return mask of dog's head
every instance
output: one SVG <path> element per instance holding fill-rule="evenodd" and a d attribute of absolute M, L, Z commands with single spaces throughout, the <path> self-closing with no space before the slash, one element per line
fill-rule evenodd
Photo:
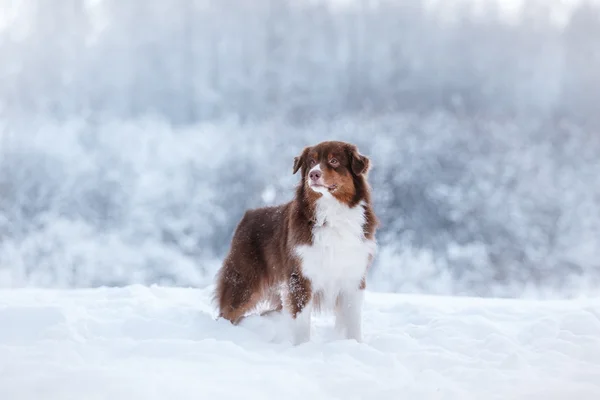
<path fill-rule="evenodd" d="M 293 173 L 302 172 L 302 184 L 309 193 L 313 192 L 322 195 L 332 196 L 341 201 L 351 205 L 358 203 L 366 194 L 366 176 L 370 166 L 370 159 L 360 154 L 356 146 L 349 143 L 337 141 L 326 141 L 310 147 L 306 147 L 300 155 L 294 158 Z"/>

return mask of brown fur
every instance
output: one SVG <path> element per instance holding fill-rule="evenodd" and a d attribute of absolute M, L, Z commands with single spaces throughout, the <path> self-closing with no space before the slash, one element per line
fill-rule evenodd
<path fill-rule="evenodd" d="M 308 188 L 306 183 L 308 171 L 314 163 L 320 163 L 326 185 L 337 185 L 332 193 L 338 200 L 352 207 L 358 206 L 362 200 L 365 204 L 365 223 L 363 227 L 365 239 L 373 239 L 377 225 L 377 219 L 372 209 L 370 193 L 366 178 L 370 165 L 369 159 L 358 152 L 356 145 L 332 141 L 305 148 L 300 156 L 294 158 L 293 174 L 301 170 L 302 178 L 292 201 L 278 206 L 260 208 L 247 211 L 236 228 L 229 251 L 218 274 L 215 296 L 221 316 L 236 324 L 261 301 L 269 302 L 271 311 L 280 311 L 284 305 L 294 318 L 314 296 L 317 304 L 319 295 L 312 292 L 311 282 L 303 276 L 300 263 L 294 252 L 295 246 L 312 244 L 312 229 L 315 222 L 315 202 L 322 195 Z M 366 276 L 357 284 L 360 289 L 366 289 Z M 279 288 L 283 288 L 284 299 L 279 296 Z"/>

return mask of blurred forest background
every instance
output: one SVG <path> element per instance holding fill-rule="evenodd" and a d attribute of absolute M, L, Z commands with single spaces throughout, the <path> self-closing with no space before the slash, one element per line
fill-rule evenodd
<path fill-rule="evenodd" d="M 288 201 L 298 177 L 291 174 L 293 159 L 305 145 L 328 139 L 350 140 L 373 159 L 371 181 L 382 226 L 379 235 L 380 251 L 369 280 L 372 290 L 460 295 L 545 298 L 593 295 L 600 286 L 600 3 L 587 1 L 413 0 L 0 0 L 0 287 L 83 287 L 134 283 L 194 286 L 210 285 L 238 220 L 246 208 Z"/>

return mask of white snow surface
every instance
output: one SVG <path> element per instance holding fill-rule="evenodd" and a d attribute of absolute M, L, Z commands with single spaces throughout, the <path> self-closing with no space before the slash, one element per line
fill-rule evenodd
<path fill-rule="evenodd" d="M 338 340 L 333 335 L 333 325 L 331 316 L 314 317 L 311 342 L 297 346 L 291 345 L 283 316 L 251 317 L 237 328 L 224 320 L 216 320 L 209 290 L 131 286 L 123 288 L 67 290 L 13 289 L 0 291 L 0 398 L 8 400 L 135 399 L 461 399 L 600 399 L 600 300 L 538 301 L 435 297 L 367 292 L 364 311 L 364 342 Z"/>

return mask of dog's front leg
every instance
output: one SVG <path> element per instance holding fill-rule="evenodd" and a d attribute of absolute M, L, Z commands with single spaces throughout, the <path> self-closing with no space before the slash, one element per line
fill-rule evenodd
<path fill-rule="evenodd" d="M 311 332 L 312 296 L 312 291 L 310 281 L 308 280 L 299 273 L 292 273 L 288 286 L 287 303 L 287 307 L 292 317 L 292 325 L 293 343 L 296 345 L 309 341 Z"/>
<path fill-rule="evenodd" d="M 355 289 L 340 293 L 337 299 L 335 321 L 335 329 L 339 336 L 348 339 L 353 339 L 359 342 L 362 342 L 362 311 L 364 296 L 364 290 L 360 289 Z"/>

